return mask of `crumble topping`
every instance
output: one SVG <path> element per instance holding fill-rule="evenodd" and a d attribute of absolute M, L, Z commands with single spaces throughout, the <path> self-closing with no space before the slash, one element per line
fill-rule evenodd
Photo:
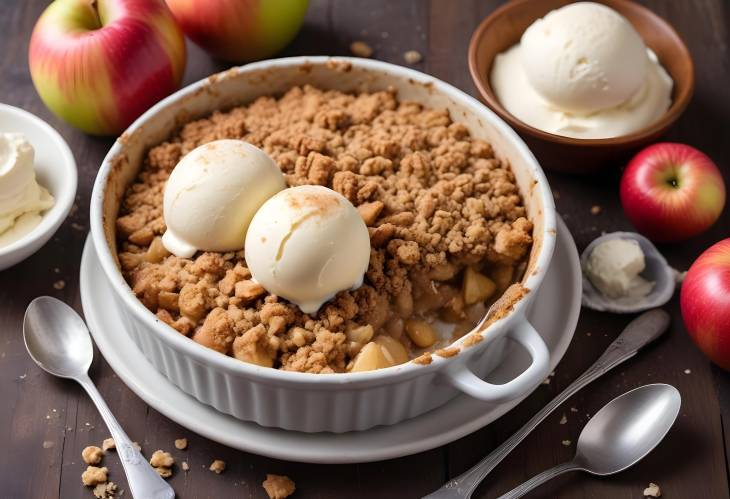
<path fill-rule="evenodd" d="M 306 86 L 293 88 L 280 98 L 262 97 L 249 104 L 187 123 L 173 138 L 149 150 L 137 178 L 125 193 L 116 225 L 123 274 L 140 300 L 164 322 L 203 345 L 243 361 L 281 369 L 317 373 L 345 372 L 366 343 L 352 332 L 366 325 L 373 328 L 367 342 L 387 334 L 410 351 L 417 347 L 404 324 L 413 317 L 427 322 L 441 314 L 450 322 L 468 321 L 473 324 L 509 285 L 520 278 L 531 243 L 532 229 L 509 166 L 495 157 L 490 143 L 471 137 L 466 126 L 452 121 L 447 110 L 426 108 L 417 103 L 397 100 L 394 90 L 353 95 Z M 263 289 L 252 280 L 242 251 L 225 253 L 202 252 L 192 259 L 179 258 L 166 251 L 159 240 L 165 229 L 162 204 L 164 188 L 170 173 L 182 156 L 201 144 L 224 138 L 243 139 L 266 151 L 284 172 L 288 186 L 311 184 L 328 186 L 354 203 L 369 228 L 372 255 L 362 288 L 341 292 L 314 315 L 303 314 L 297 307 Z M 480 277 L 475 292 L 479 303 L 465 302 L 461 296 L 462 276 L 467 268 Z M 431 357 L 424 354 L 416 361 L 429 364 Z M 457 338 L 471 328 L 461 328 Z"/>

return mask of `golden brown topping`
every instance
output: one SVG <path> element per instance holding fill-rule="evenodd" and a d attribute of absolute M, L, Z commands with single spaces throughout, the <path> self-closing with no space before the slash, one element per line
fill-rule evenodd
<path fill-rule="evenodd" d="M 399 101 L 394 90 L 348 94 L 305 86 L 292 88 L 279 98 L 262 97 L 249 104 L 186 123 L 176 135 L 149 150 L 137 177 L 124 194 L 116 224 L 120 266 L 136 296 L 165 323 L 202 344 L 249 362 L 290 370 L 317 373 L 345 372 L 373 338 L 392 338 L 408 351 L 414 342 L 405 320 L 440 318 L 468 327 L 479 320 L 480 309 L 466 303 L 462 279 L 472 266 L 481 275 L 469 300 L 487 300 L 488 304 L 514 280 L 532 242 L 532 231 L 513 174 L 505 163 L 495 157 L 491 144 L 471 136 L 466 126 L 452 121 L 447 109 L 427 109 L 417 102 Z M 222 138 L 243 139 L 265 150 L 279 165 L 289 186 L 315 184 L 333 188 L 356 206 L 368 227 L 372 249 L 369 267 L 362 287 L 343 291 L 311 315 L 303 314 L 297 307 L 265 291 L 252 280 L 242 251 L 225 253 L 201 252 L 189 259 L 168 254 L 160 240 L 165 228 L 162 210 L 164 188 L 171 171 L 183 155 L 198 146 Z M 401 350 L 384 349 L 383 339 L 377 343 L 388 364 L 402 360 Z M 488 299 L 483 284 L 490 278 L 497 289 Z M 359 327 L 370 334 L 352 338 Z M 349 71 L 349 65 L 332 63 L 340 70 Z M 422 356 L 417 362 L 430 362 L 430 356 Z"/>

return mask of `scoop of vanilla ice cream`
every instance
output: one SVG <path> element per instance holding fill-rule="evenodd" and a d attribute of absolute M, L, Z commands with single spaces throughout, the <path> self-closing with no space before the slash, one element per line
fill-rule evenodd
<path fill-rule="evenodd" d="M 305 313 L 315 313 L 323 303 L 335 296 L 338 291 L 360 287 L 369 264 L 370 248 L 369 235 L 365 224 L 356 208 L 342 195 L 326 187 L 305 185 L 284 190 L 271 198 L 261 207 L 252 220 L 246 237 L 245 259 L 254 279 L 268 291 L 295 303 Z"/>
<path fill-rule="evenodd" d="M 55 201 L 51 194 L 43 187 L 37 184 L 34 167 L 34 149 L 22 133 L 0 133 L 0 246 L 4 246 L 13 242 L 29 232 L 41 222 L 41 212 L 52 207 Z"/>
<path fill-rule="evenodd" d="M 646 47 L 641 37 L 630 23 L 616 11 L 604 5 L 592 2 L 577 2 L 552 11 L 529 27 L 524 33 L 521 40 L 521 53 L 522 63 L 531 86 L 546 100 L 565 111 L 583 114 L 590 113 L 617 106 L 631 98 L 642 86 L 646 78 L 648 60 Z"/>
<path fill-rule="evenodd" d="M 591 282 L 598 290 L 606 296 L 613 298 L 632 297 L 643 297 L 651 292 L 655 283 L 642 278 L 639 274 L 645 270 L 645 256 L 638 242 L 632 239 L 610 239 L 597 245 L 590 254 L 585 265 L 584 271 Z"/>
<path fill-rule="evenodd" d="M 197 250 L 223 252 L 243 249 L 248 227 L 255 213 L 266 200 L 286 187 L 283 175 L 277 165 L 266 153 L 249 143 L 238 140 L 218 140 L 199 146 L 183 157 L 173 170 L 166 184 L 164 195 L 164 217 L 167 229 L 162 239 L 164 246 L 172 253 L 181 257 L 192 257 Z"/>

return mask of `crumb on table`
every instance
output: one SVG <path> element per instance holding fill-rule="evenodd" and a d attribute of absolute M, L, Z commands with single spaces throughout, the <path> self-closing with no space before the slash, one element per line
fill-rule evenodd
<path fill-rule="evenodd" d="M 114 497 L 117 490 L 117 485 L 113 482 L 107 482 L 103 483 L 100 483 L 95 486 L 93 490 L 93 494 L 95 498 L 100 499 L 110 499 Z"/>
<path fill-rule="evenodd" d="M 82 474 L 81 478 L 82 482 L 85 486 L 95 486 L 99 484 L 107 481 L 108 468 L 104 467 L 88 466 L 86 470 Z"/>
<path fill-rule="evenodd" d="M 422 59 L 422 57 L 421 53 L 415 50 L 408 50 L 410 51 L 406 51 L 403 55 L 404 59 L 407 64 L 415 64 L 419 63 Z"/>
<path fill-rule="evenodd" d="M 262 485 L 270 499 L 283 499 L 293 494 L 296 488 L 294 482 L 289 477 L 281 475 L 271 474 L 267 474 L 267 478 L 262 484 Z"/>
<path fill-rule="evenodd" d="M 209 470 L 215 472 L 216 474 L 220 474 L 226 469 L 226 465 L 225 461 L 217 459 L 215 459 L 211 464 L 209 468 Z"/>
<path fill-rule="evenodd" d="M 356 40 L 351 43 L 350 47 L 350 51 L 355 55 L 359 57 L 368 58 L 373 55 L 373 49 L 366 43 L 362 41 Z"/>
<path fill-rule="evenodd" d="M 176 449 L 181 450 L 183 450 L 187 448 L 188 444 L 188 442 L 186 438 L 179 438 L 181 439 L 176 439 L 174 443 Z"/>
<path fill-rule="evenodd" d="M 84 462 L 88 465 L 95 465 L 100 463 L 103 457 L 103 453 L 102 449 L 96 446 L 86 446 L 82 451 L 82 458 Z"/>
<path fill-rule="evenodd" d="M 102 450 L 105 452 L 109 450 L 112 450 L 116 448 L 115 442 L 113 438 L 106 438 L 102 443 Z"/>
<path fill-rule="evenodd" d="M 170 453 L 160 450 L 156 450 L 152 455 L 149 462 L 152 466 L 156 468 L 163 467 L 168 468 L 174 465 L 174 459 Z"/>
<path fill-rule="evenodd" d="M 646 497 L 652 497 L 657 498 L 662 496 L 660 487 L 656 484 L 654 483 L 650 483 L 648 487 L 644 489 L 643 494 Z"/>

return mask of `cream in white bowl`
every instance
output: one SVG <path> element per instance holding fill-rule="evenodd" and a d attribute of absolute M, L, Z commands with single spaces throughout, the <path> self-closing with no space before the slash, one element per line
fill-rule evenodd
<path fill-rule="evenodd" d="M 18 189 L 9 189 L 7 195 L 13 198 L 12 204 L 24 205 L 23 214 L 15 213 L 11 227 L 4 231 L 5 241 L 0 246 L 0 270 L 13 266 L 33 254 L 47 242 L 64 221 L 74 202 L 77 184 L 77 170 L 74 158 L 68 146 L 60 134 L 44 121 L 27 111 L 0 103 L 0 133 L 16 137 L 9 141 L 15 143 L 17 151 L 6 151 L 7 160 L 26 163 L 32 158 L 32 171 L 28 169 L 29 164 L 15 164 L 15 169 L 9 162 L 6 171 L 24 185 L 15 185 Z M 20 137 L 30 145 L 32 152 L 29 158 L 26 146 L 18 142 Z M 25 191 L 34 191 L 27 196 Z"/>
<path fill-rule="evenodd" d="M 545 276 L 551 260 L 556 236 L 555 210 L 549 186 L 535 158 L 514 131 L 478 101 L 446 83 L 416 71 L 378 61 L 321 57 L 301 57 L 264 61 L 232 69 L 189 86 L 160 102 L 137 120 L 109 152 L 100 169 L 92 194 L 90 219 L 93 242 L 102 267 L 114 293 L 130 334 L 147 358 L 179 388 L 223 412 L 267 426 L 310 432 L 360 430 L 383 424 L 393 424 L 442 405 L 461 392 L 488 402 L 501 402 L 521 397 L 539 385 L 548 371 L 548 353 L 543 340 L 525 318 L 525 309 Z M 434 355 L 431 364 L 407 363 L 371 372 L 335 374 L 313 374 L 276 370 L 239 361 L 203 347 L 164 324 L 136 298 L 117 266 L 115 224 L 120 199 L 127 185 L 133 180 L 148 148 L 166 140 L 183 117 L 187 120 L 204 116 L 216 110 L 247 103 L 263 95 L 279 95 L 293 86 L 306 84 L 348 92 L 395 88 L 400 100 L 414 100 L 432 108 L 448 108 L 453 120 L 464 124 L 473 136 L 491 142 L 498 156 L 510 163 L 533 226 L 534 245 L 522 285 L 527 291 L 509 310 L 497 308 L 503 315 L 494 316 L 452 345 L 459 353 L 450 357 Z M 533 359 L 526 371 L 504 385 L 493 385 L 479 379 L 499 364 L 509 337 L 521 343 Z"/>

